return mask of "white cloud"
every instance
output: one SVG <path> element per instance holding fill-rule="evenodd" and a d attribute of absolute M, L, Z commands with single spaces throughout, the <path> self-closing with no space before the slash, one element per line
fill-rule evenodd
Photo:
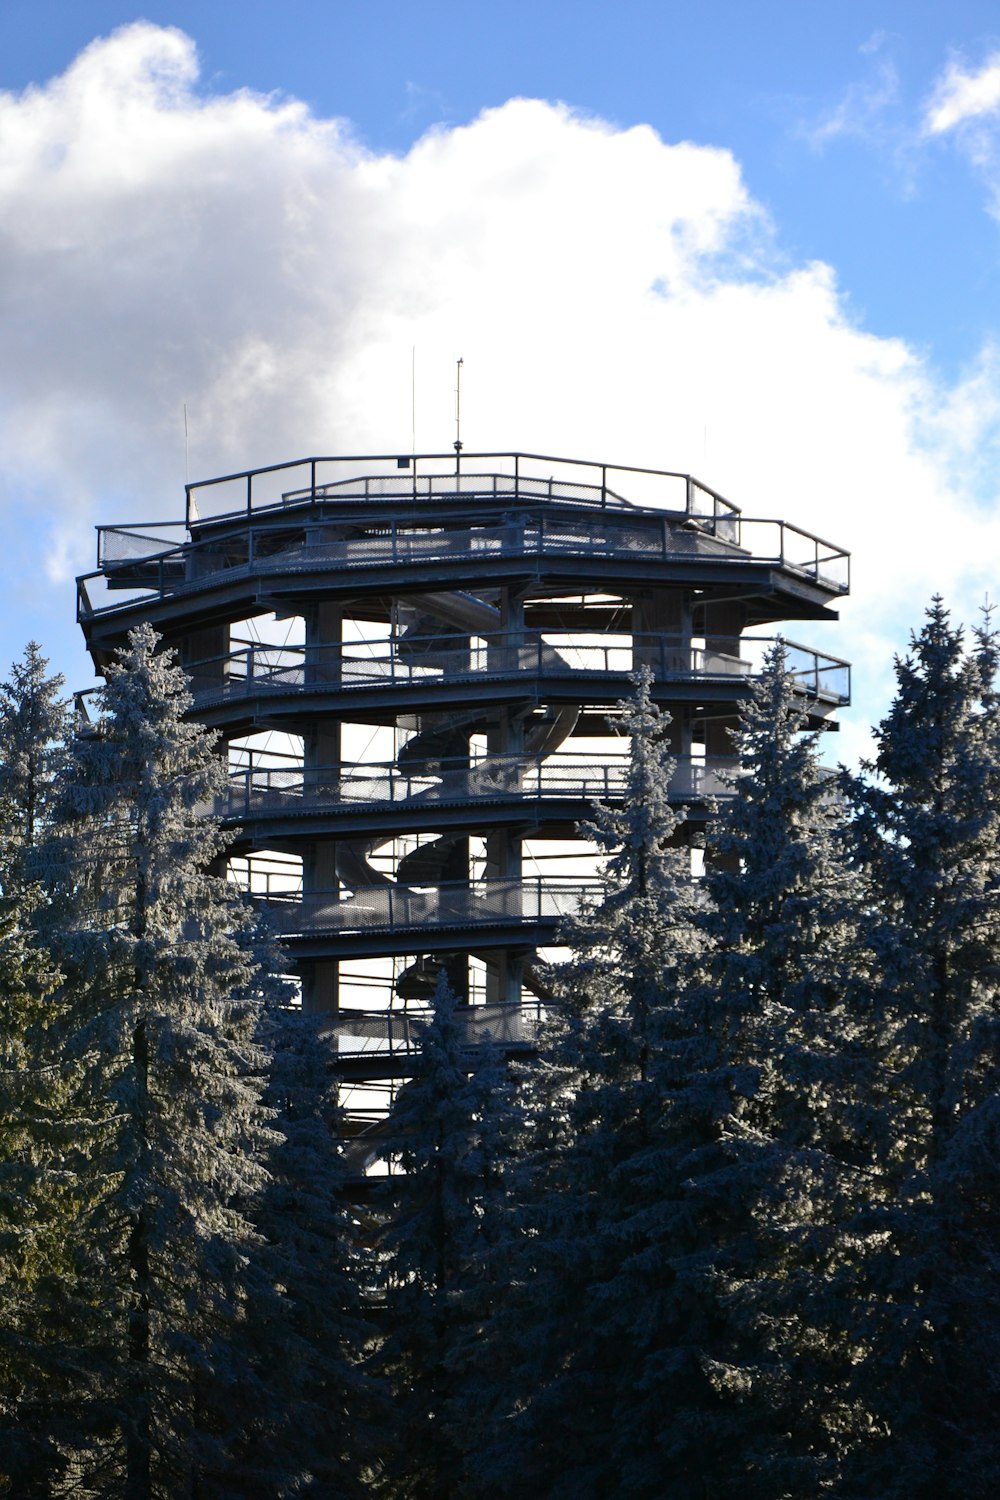
<path fill-rule="evenodd" d="M 887 58 L 879 58 L 873 67 L 870 76 L 849 86 L 838 103 L 814 124 L 804 129 L 805 138 L 815 147 L 821 148 L 832 140 L 849 137 L 886 142 L 890 136 L 895 144 L 894 132 L 887 123 L 887 118 L 900 102 L 899 76 L 893 62 Z M 884 36 L 880 32 L 859 50 L 869 57 L 883 46 Z"/>
<path fill-rule="evenodd" d="M 516 99 L 464 126 L 432 130 L 403 159 L 364 152 L 342 122 L 317 119 L 300 104 L 239 92 L 212 98 L 198 93 L 195 50 L 183 34 L 141 22 L 87 48 L 62 78 L 18 96 L 0 95 L 0 426 L 9 532 L 7 567 L 37 579 L 44 560 L 90 566 L 79 539 L 90 522 L 180 515 L 184 474 L 183 403 L 188 408 L 192 478 L 314 453 L 409 450 L 411 348 L 417 348 L 417 446 L 450 446 L 455 358 L 463 355 L 463 437 L 469 450 L 514 448 L 694 471 L 753 513 L 783 516 L 855 549 L 856 598 L 839 633 L 813 627 L 798 632 L 831 650 L 865 657 L 858 678 L 866 711 L 884 686 L 892 648 L 935 588 L 963 602 L 981 597 L 1000 549 L 1000 529 L 975 457 L 996 420 L 997 371 L 987 358 L 958 390 L 942 390 L 912 348 L 853 326 L 829 266 L 787 266 L 730 153 L 689 143 L 666 144 L 647 126 L 623 130 L 545 102 Z M 71 609 L 65 583 L 43 595 L 52 619 Z M 31 534 L 16 530 L 26 496 L 38 509 Z M 9 658 L 21 645 L 21 633 L 0 641 Z"/>
<path fill-rule="evenodd" d="M 994 52 L 978 70 L 969 70 L 956 60 L 952 61 L 937 84 L 925 109 L 924 126 L 926 133 L 933 135 L 945 133 L 972 121 L 977 121 L 1000 112 L 1000 52 Z"/>
<path fill-rule="evenodd" d="M 959 151 L 975 168 L 986 189 L 988 213 L 996 220 L 1000 220 L 1000 76 L 1000 50 L 991 54 L 979 69 L 969 69 L 953 58 L 938 80 L 924 108 L 923 133 L 925 138 L 939 137 L 953 140 Z"/>

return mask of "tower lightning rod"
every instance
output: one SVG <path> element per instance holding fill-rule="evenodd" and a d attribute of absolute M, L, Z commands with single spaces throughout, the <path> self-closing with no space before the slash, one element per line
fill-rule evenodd
<path fill-rule="evenodd" d="M 461 357 L 457 360 L 456 373 L 456 439 L 454 445 L 456 456 L 456 473 L 459 472 L 462 447 L 460 436 L 460 404 L 461 382 L 461 372 L 464 361 Z"/>

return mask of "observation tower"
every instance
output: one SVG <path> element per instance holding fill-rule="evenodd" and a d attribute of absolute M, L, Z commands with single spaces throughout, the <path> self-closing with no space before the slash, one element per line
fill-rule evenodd
<path fill-rule="evenodd" d="M 644 663 L 652 670 L 654 701 L 668 712 L 677 767 L 671 794 L 688 812 L 678 836 L 697 845 L 710 797 L 724 796 L 740 703 L 779 624 L 830 621 L 850 582 L 848 553 L 782 520 L 754 519 L 690 475 L 513 453 L 312 458 L 189 485 L 184 520 L 98 527 L 97 570 L 78 579 L 78 617 L 98 673 L 135 624 L 149 620 L 191 675 L 195 717 L 216 730 L 229 767 L 228 791 L 216 810 L 235 832 L 228 872 L 269 910 L 295 968 L 305 1009 L 329 1012 L 356 1127 L 380 1113 L 387 1080 L 412 1071 L 413 1017 L 424 1013 L 441 967 L 467 1008 L 470 1037 L 486 1029 L 511 1048 L 530 1038 L 533 1014 L 547 996 L 545 953 L 596 874 L 595 852 L 577 828 L 596 798 L 612 803 L 621 793 L 629 745 L 616 728 L 616 703 L 632 694 L 629 674 Z M 849 666 L 815 648 L 785 640 L 808 722 L 830 728 L 849 697 Z"/>

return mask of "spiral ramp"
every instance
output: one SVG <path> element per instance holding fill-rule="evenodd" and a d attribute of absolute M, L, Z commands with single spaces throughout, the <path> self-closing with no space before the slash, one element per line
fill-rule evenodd
<path fill-rule="evenodd" d="M 473 595 L 462 591 L 409 596 L 405 608 L 406 623 L 395 645 L 401 661 L 445 669 L 454 652 L 455 631 L 492 637 L 500 633 L 503 623 L 499 608 Z M 467 830 L 438 835 L 399 857 L 392 877 L 371 863 L 371 856 L 385 839 L 346 840 L 337 845 L 335 864 L 338 879 L 357 892 L 395 885 L 438 888 L 462 882 L 468 870 Z M 445 768 L 465 773 L 470 800 L 487 799 L 494 790 L 494 769 L 488 762 L 479 772 L 469 762 L 469 733 L 482 718 L 479 710 L 461 714 L 426 713 L 416 716 L 415 727 L 396 758 L 397 769 L 426 775 Z M 394 978 L 395 993 L 402 1001 L 426 1001 L 432 995 L 442 969 L 459 993 L 463 987 L 464 952 L 419 955 Z M 548 707 L 534 717 L 524 737 L 523 755 L 536 762 L 556 752 L 577 725 L 581 711 L 578 705 Z M 546 646 L 538 632 L 525 631 L 525 642 L 539 654 L 543 669 L 564 663 L 555 648 Z M 533 957 L 523 966 L 528 988 L 541 987 L 541 970 Z M 447 626 L 445 635 L 434 634 Z"/>

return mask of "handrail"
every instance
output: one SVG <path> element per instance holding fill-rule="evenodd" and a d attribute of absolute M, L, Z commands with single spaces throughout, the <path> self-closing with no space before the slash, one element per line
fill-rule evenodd
<path fill-rule="evenodd" d="M 414 772 L 400 770 L 393 761 L 375 765 L 339 764 L 326 767 L 306 767 L 300 760 L 293 766 L 248 767 L 231 770 L 227 788 L 213 801 L 214 815 L 229 820 L 288 813 L 313 807 L 357 811 L 391 806 L 397 813 L 406 803 L 425 808 L 458 803 L 514 799 L 527 802 L 571 798 L 587 803 L 617 801 L 624 795 L 629 765 L 625 758 L 601 764 L 593 756 L 554 753 L 550 755 L 496 755 L 456 769 L 442 765 Z M 678 755 L 669 793 L 674 801 L 733 795 L 727 779 L 739 773 L 737 757 Z"/>
<path fill-rule="evenodd" d="M 77 618 L 82 622 L 170 596 L 193 593 L 216 584 L 223 575 L 234 581 L 286 573 L 407 566 L 457 559 L 468 565 L 488 564 L 491 558 L 569 556 L 624 558 L 631 560 L 688 561 L 708 544 L 713 564 L 728 562 L 775 564 L 798 572 L 824 587 L 846 594 L 850 585 L 849 553 L 791 523 L 761 518 L 723 517 L 678 532 L 663 518 L 659 524 L 612 521 L 600 530 L 548 511 L 525 509 L 510 526 L 471 527 L 462 532 L 393 525 L 387 535 L 296 543 L 280 551 L 259 554 L 253 527 L 228 540 L 224 553 L 206 543 L 187 543 L 141 556 L 104 557 L 100 568 L 77 577 Z M 128 588 L 130 597 L 95 603 L 89 585 L 96 580 L 117 594 Z M 770 538 L 758 528 L 770 528 L 776 545 L 765 551 L 745 545 L 755 534 Z"/>
<path fill-rule="evenodd" d="M 281 646 L 253 643 L 186 665 L 196 703 L 248 695 L 256 691 L 312 689 L 328 692 L 400 685 L 428 684 L 461 678 L 547 677 L 580 674 L 626 676 L 642 663 L 649 665 L 656 681 L 683 678 L 754 679 L 754 661 L 693 642 L 689 636 L 632 634 L 611 645 L 602 636 L 577 633 L 555 645 L 540 635 L 533 639 L 512 631 L 472 636 L 444 633 L 436 636 L 304 646 Z M 803 645 L 783 640 L 794 679 L 815 696 L 844 704 L 850 701 L 850 663 Z M 779 637 L 743 636 L 735 644 L 759 654 Z"/>
<path fill-rule="evenodd" d="M 164 551 L 168 552 L 178 550 L 178 546 L 172 539 L 149 534 L 149 529 L 156 528 L 166 530 L 186 529 L 185 523 L 178 521 L 149 521 L 141 523 L 143 530 L 125 523 L 100 524 L 95 527 L 97 534 L 97 569 L 102 570 L 108 562 L 121 562 L 123 558 L 109 557 L 106 541 L 109 536 L 124 538 L 126 545 L 125 556 L 137 561 L 153 557 Z M 152 550 L 137 553 L 129 544 L 135 542 L 153 543 Z"/>
<path fill-rule="evenodd" d="M 295 492 L 313 499 L 320 497 L 324 486 L 319 480 L 323 466 L 390 464 L 395 466 L 397 480 L 403 470 L 414 480 L 414 494 L 422 465 L 445 465 L 443 472 L 434 471 L 433 477 L 461 480 L 464 476 L 462 466 L 474 461 L 503 459 L 513 461 L 515 481 L 521 477 L 521 465 L 527 463 L 564 466 L 572 471 L 585 470 L 600 476 L 600 484 L 593 487 L 607 493 L 607 474 L 620 473 L 656 479 L 679 479 L 685 482 L 685 509 L 692 514 L 693 487 L 697 494 L 711 497 L 713 513 L 718 514 L 720 507 L 738 515 L 739 509 L 703 482 L 686 473 L 511 450 L 461 453 L 457 458 L 454 451 L 417 454 L 387 454 L 310 456 L 277 464 L 238 471 L 185 485 L 186 506 L 185 521 L 188 525 L 201 521 L 197 498 L 222 485 L 238 485 L 244 490 L 245 500 L 238 508 L 211 518 L 247 513 L 284 503 L 284 497 L 254 506 L 254 483 L 265 477 L 308 470 L 308 485 Z M 362 480 L 371 476 L 355 476 Z"/>
<path fill-rule="evenodd" d="M 339 1056 L 350 1056 L 384 1050 L 409 1055 L 419 1054 L 426 1028 L 432 1019 L 432 1011 L 354 1010 L 346 1008 L 323 1017 L 321 1035 L 334 1042 Z M 455 1020 L 464 1032 L 465 1046 L 482 1045 L 488 1035 L 494 1043 L 525 1044 L 534 1040 L 544 1015 L 544 1008 L 538 1000 L 523 1000 L 519 1002 L 488 1002 L 484 1004 L 457 1006 L 454 1012 Z"/>
<path fill-rule="evenodd" d="M 238 531 L 227 530 L 224 539 L 191 540 L 169 545 L 169 539 L 151 536 L 143 526 L 98 525 L 98 569 L 113 572 L 170 554 L 179 559 L 202 559 L 210 565 L 203 572 L 220 571 L 239 565 L 226 560 L 238 545 L 246 549 L 242 564 L 302 552 L 349 562 L 352 554 L 363 557 L 382 550 L 386 561 L 407 561 L 417 543 L 422 553 L 433 556 L 435 540 L 445 556 L 454 544 L 468 540 L 481 545 L 485 540 L 514 541 L 520 527 L 537 526 L 544 546 L 546 527 L 557 542 L 564 541 L 567 529 L 577 524 L 580 537 L 590 541 L 596 522 L 577 522 L 573 513 L 551 508 L 551 501 L 572 502 L 586 486 L 573 486 L 574 494 L 562 494 L 561 481 L 520 479 L 518 490 L 495 486 L 498 478 L 513 482 L 511 476 L 464 476 L 466 482 L 473 477 L 493 481 L 492 494 L 507 507 L 516 506 L 503 526 L 484 526 L 482 519 L 470 514 L 467 533 L 457 533 L 453 527 L 429 524 L 430 518 L 422 515 L 393 518 L 384 529 L 360 537 L 293 543 L 292 547 L 255 558 L 257 529 L 251 519 Z M 663 520 L 689 512 L 626 506 L 627 514 L 604 519 L 600 525 L 634 537 L 651 536 L 660 551 Z M 742 517 L 734 510 L 716 513 L 694 511 L 688 527 L 732 541 Z M 112 555 L 105 538 L 122 538 L 120 555 Z M 132 543 L 153 543 L 146 551 L 137 551 Z M 263 533 L 270 541 L 272 532 Z"/>
<path fill-rule="evenodd" d="M 286 937 L 327 932 L 349 933 L 448 926 L 474 926 L 513 922 L 557 921 L 575 914 L 588 894 L 602 889 L 599 878 L 551 882 L 540 876 L 419 886 L 395 884 L 356 890 L 350 897 L 337 890 L 319 890 L 307 892 L 275 892 L 251 898 L 267 914 L 278 934 Z"/>

